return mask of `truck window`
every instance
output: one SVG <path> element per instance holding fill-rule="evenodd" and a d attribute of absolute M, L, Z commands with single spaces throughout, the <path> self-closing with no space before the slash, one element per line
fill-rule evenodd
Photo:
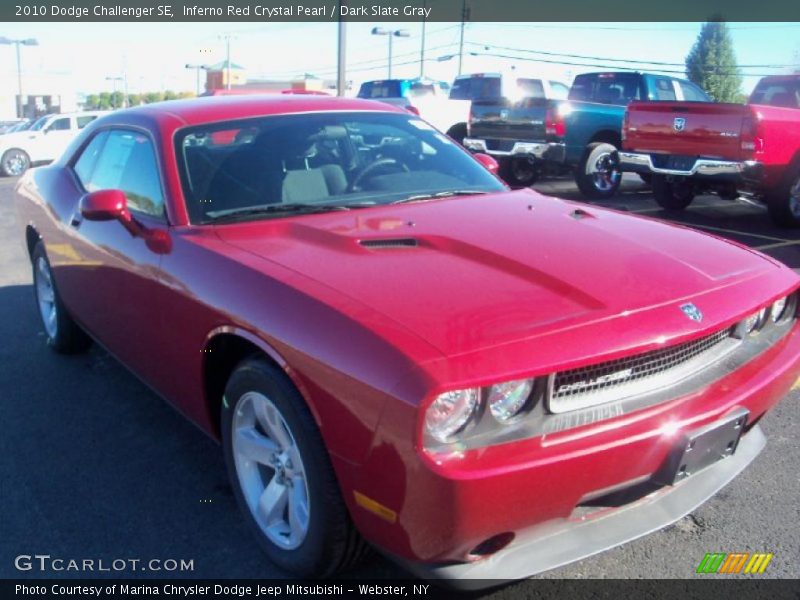
<path fill-rule="evenodd" d="M 673 80 L 667 78 L 659 77 L 654 79 L 655 92 L 655 96 L 654 100 L 669 101 L 674 101 L 677 99 L 674 87 L 673 86 Z"/>
<path fill-rule="evenodd" d="M 792 108 L 800 108 L 800 81 L 763 81 L 758 84 L 752 94 L 750 99 L 750 103 Z"/>
<path fill-rule="evenodd" d="M 362 84 L 358 94 L 358 98 L 393 98 L 402 97 L 400 82 L 397 80 L 387 80 L 383 81 L 376 81 L 366 82 Z"/>
<path fill-rule="evenodd" d="M 543 84 L 541 80 L 537 79 L 517 78 L 517 86 L 519 91 L 519 95 L 524 98 L 544 98 L 545 96 Z"/>
<path fill-rule="evenodd" d="M 481 77 L 476 76 L 456 79 L 451 90 L 450 95 L 450 99 L 466 100 L 497 99 L 501 97 L 501 81 L 499 77 Z"/>
<path fill-rule="evenodd" d="M 681 80 L 676 80 L 681 90 L 685 101 L 709 102 L 710 98 L 697 86 L 689 82 Z"/>
<path fill-rule="evenodd" d="M 575 79 L 569 93 L 569 100 L 584 101 L 617 105 L 626 105 L 633 100 L 640 99 L 640 75 L 635 73 L 592 73 L 579 75 Z"/>

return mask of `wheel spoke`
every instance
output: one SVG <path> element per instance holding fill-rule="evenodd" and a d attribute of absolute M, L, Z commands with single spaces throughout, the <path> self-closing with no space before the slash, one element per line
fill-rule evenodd
<path fill-rule="evenodd" d="M 267 436 L 282 449 L 286 449 L 292 445 L 292 441 L 290 436 L 286 430 L 283 420 L 275 408 L 271 404 L 265 403 L 261 403 L 255 406 L 255 414 L 258 421 L 264 429 Z"/>
<path fill-rule="evenodd" d="M 250 460 L 263 465 L 271 466 L 272 462 L 273 456 L 279 449 L 276 443 L 252 428 L 243 428 L 237 430 L 235 443 L 237 451 Z"/>
<path fill-rule="evenodd" d="M 283 484 L 279 482 L 277 476 L 273 478 L 265 489 L 258 501 L 258 509 L 268 527 L 285 521 L 284 514 L 289 499 L 288 488 Z"/>
<path fill-rule="evenodd" d="M 288 507 L 288 512 L 290 531 L 290 535 L 292 539 L 301 539 L 305 534 L 308 528 L 309 514 L 305 486 L 300 482 L 296 482 L 291 489 Z"/>

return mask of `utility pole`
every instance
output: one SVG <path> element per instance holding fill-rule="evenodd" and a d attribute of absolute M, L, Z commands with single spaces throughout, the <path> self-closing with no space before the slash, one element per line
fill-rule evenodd
<path fill-rule="evenodd" d="M 24 106 L 23 93 L 22 76 L 20 45 L 31 46 L 38 46 L 38 40 L 34 38 L 22 39 L 10 39 L 6 37 L 0 37 L 0 44 L 7 45 L 16 45 L 16 59 L 18 86 L 17 113 L 19 118 L 24 118 Z"/>
<path fill-rule="evenodd" d="M 230 44 L 230 35 L 226 35 L 226 67 L 227 71 L 226 78 L 226 89 L 229 90 L 231 89 L 231 67 Z"/>
<path fill-rule="evenodd" d="M 420 73 L 419 77 L 424 79 L 424 60 L 425 48 L 426 26 L 425 7 L 426 9 L 427 0 L 423 0 L 423 13 L 421 35 L 420 60 Z"/>
<path fill-rule="evenodd" d="M 341 7 L 347 5 L 346 0 L 339 0 L 338 38 L 337 45 L 337 95 L 341 97 L 345 96 L 346 86 L 346 25 Z"/>
<path fill-rule="evenodd" d="M 458 76 L 462 74 L 463 60 L 463 47 L 464 43 L 465 23 L 469 15 L 469 11 L 466 5 L 466 0 L 462 0 L 462 4 L 460 32 L 459 51 Z"/>

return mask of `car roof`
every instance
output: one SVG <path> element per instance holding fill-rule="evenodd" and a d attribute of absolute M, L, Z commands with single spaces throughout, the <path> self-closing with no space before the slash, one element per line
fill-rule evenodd
<path fill-rule="evenodd" d="M 144 105 L 112 113 L 118 118 L 128 115 L 139 115 L 160 121 L 167 118 L 176 118 L 188 126 L 227 120 L 242 119 L 253 117 L 310 112 L 363 111 L 396 112 L 405 113 L 403 109 L 381 102 L 363 99 L 312 95 L 262 94 L 248 95 L 215 96 L 166 101 Z"/>

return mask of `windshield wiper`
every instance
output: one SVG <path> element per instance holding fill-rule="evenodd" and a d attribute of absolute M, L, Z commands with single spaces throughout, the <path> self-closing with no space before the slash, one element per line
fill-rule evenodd
<path fill-rule="evenodd" d="M 246 207 L 221 211 L 215 216 L 209 213 L 212 223 L 218 223 L 237 220 L 244 217 L 286 214 L 307 214 L 349 210 L 359 208 L 366 208 L 375 204 L 358 203 L 348 204 L 318 204 L 296 203 L 279 203 L 262 206 L 252 207 Z"/>
<path fill-rule="evenodd" d="M 490 192 L 483 190 L 466 189 L 464 190 L 449 190 L 435 193 L 417 194 L 393 202 L 390 204 L 396 204 L 407 203 L 444 198 L 456 196 L 481 195 L 487 194 Z"/>

